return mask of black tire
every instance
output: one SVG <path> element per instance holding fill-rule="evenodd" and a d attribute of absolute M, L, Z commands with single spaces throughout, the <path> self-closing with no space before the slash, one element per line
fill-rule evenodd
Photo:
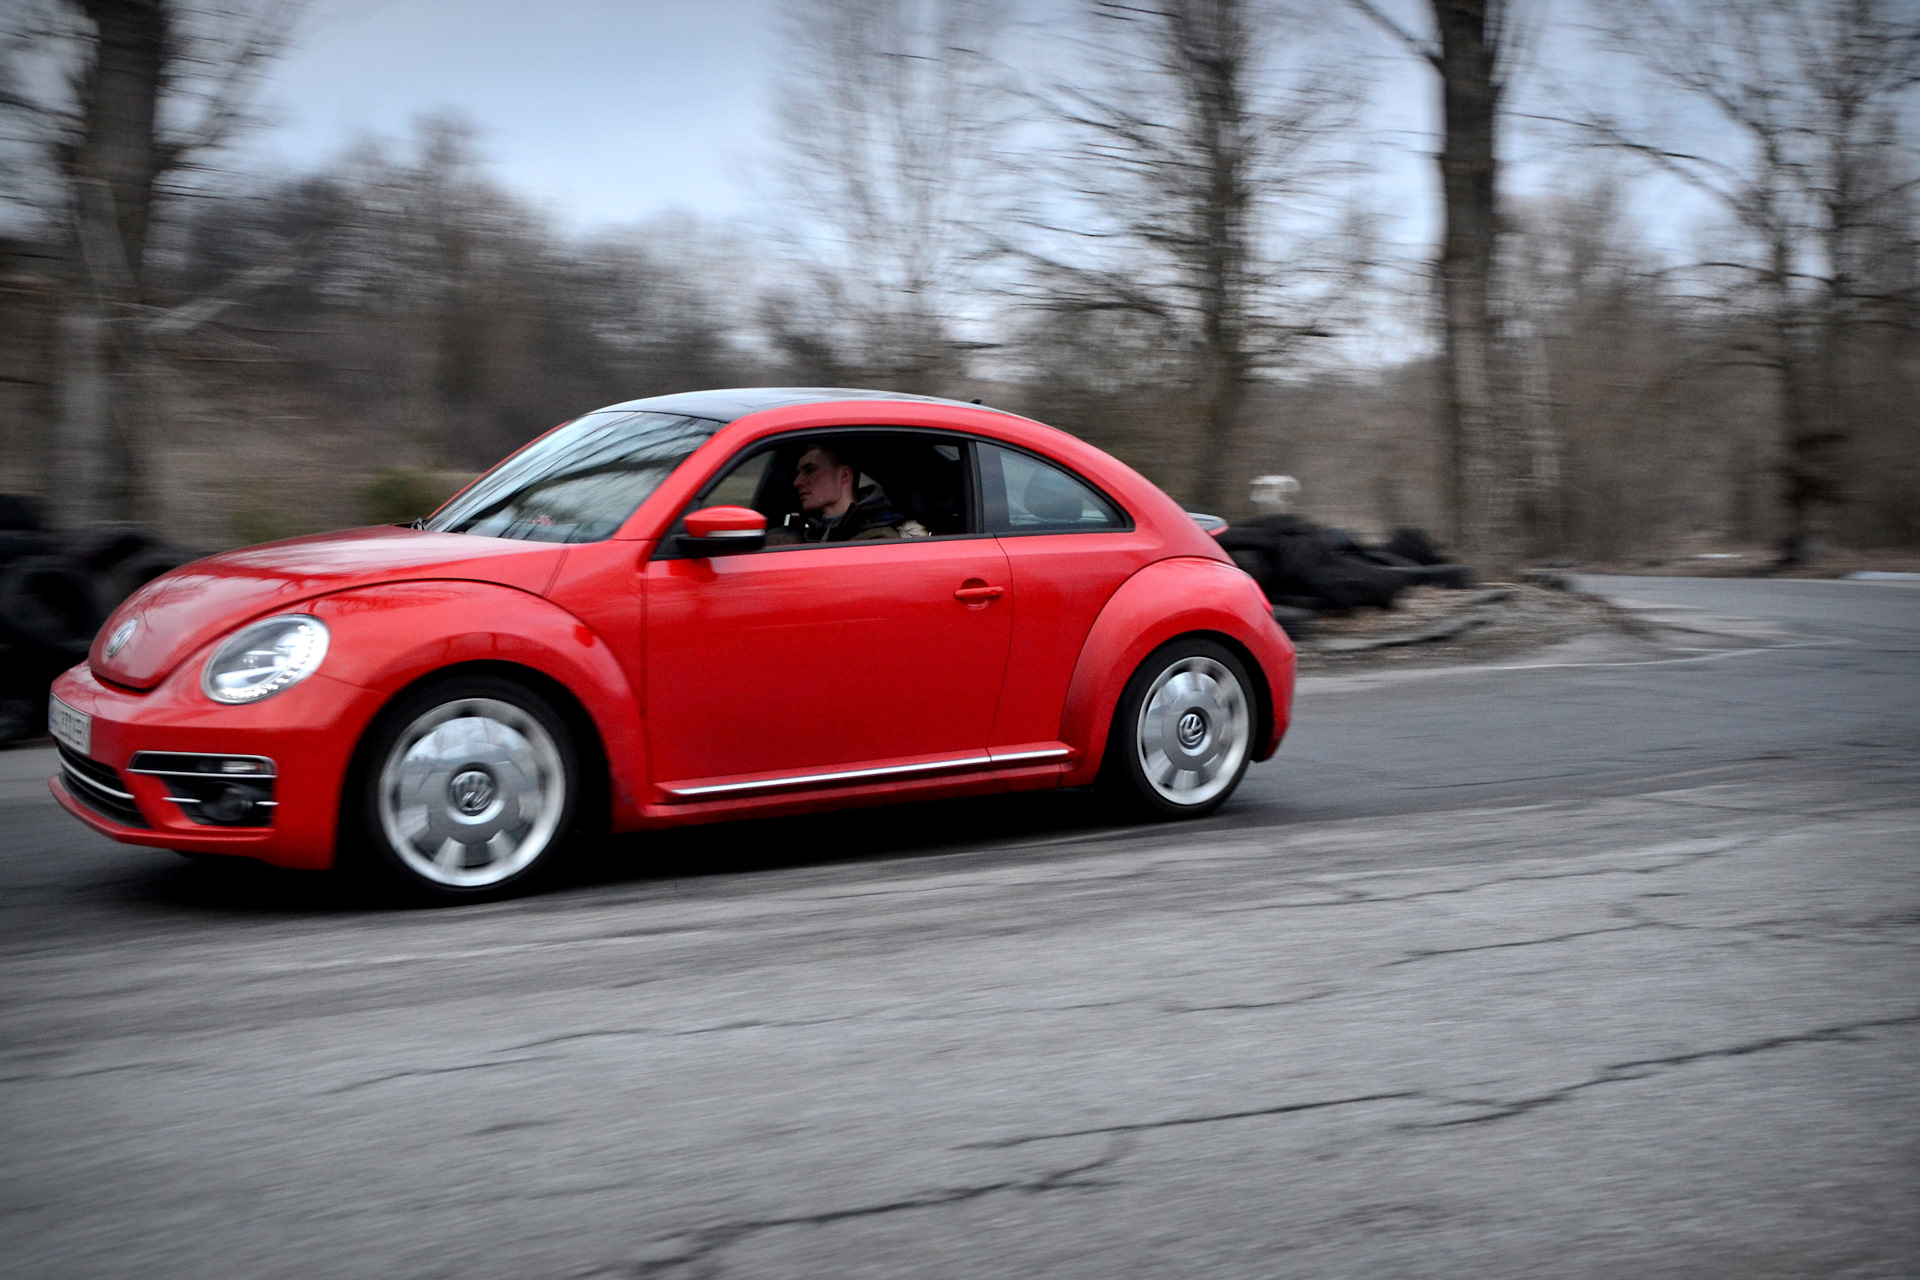
<path fill-rule="evenodd" d="M 45 706 L 33 698 L 0 695 L 0 743 L 26 740 L 43 736 L 47 732 Z M 0 664 L 6 664 L 11 656 L 4 646 L 0 646 Z"/>
<path fill-rule="evenodd" d="M 0 565 L 8 564 L 23 557 L 57 554 L 60 540 L 53 535 L 42 531 L 8 529 L 0 526 Z"/>
<path fill-rule="evenodd" d="M 136 550 L 115 565 L 112 570 L 96 579 L 96 590 L 115 607 L 147 584 L 170 571 L 199 558 L 196 553 L 165 545 L 155 544 Z"/>
<path fill-rule="evenodd" d="M 88 573 L 96 576 L 107 573 L 127 558 L 154 544 L 152 537 L 135 527 L 117 523 L 105 523 L 80 531 L 69 541 L 68 552 Z"/>
<path fill-rule="evenodd" d="M 58 556 L 27 556 L 0 569 L 0 634 L 74 658 L 84 656 L 100 620 L 89 580 L 77 566 Z"/>
<path fill-rule="evenodd" d="M 437 904 L 483 901 L 526 891 L 552 870 L 572 829 L 582 790 L 578 750 L 563 717 L 540 695 L 508 678 L 477 673 L 438 680 L 405 694 L 383 712 L 363 740 L 343 798 L 344 861 L 369 872 L 408 901 Z"/>
<path fill-rule="evenodd" d="M 1422 529 L 1410 526 L 1400 526 L 1393 529 L 1383 549 L 1420 565 L 1437 565 L 1449 563 L 1448 559 L 1432 536 Z"/>
<path fill-rule="evenodd" d="M 0 493 L 0 531 L 41 531 L 45 528 L 38 503 L 22 495 Z"/>
<path fill-rule="evenodd" d="M 1258 715 L 1255 686 L 1240 658 L 1220 643 L 1195 635 L 1172 640 L 1147 657 L 1129 680 L 1116 707 L 1101 773 L 1101 788 L 1125 806 L 1144 816 L 1165 819 L 1201 817 L 1214 811 L 1233 794 L 1251 761 Z"/>

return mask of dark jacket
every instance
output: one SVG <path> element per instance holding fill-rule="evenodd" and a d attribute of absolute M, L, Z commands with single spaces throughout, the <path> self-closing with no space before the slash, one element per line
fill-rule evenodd
<path fill-rule="evenodd" d="M 928 537 L 928 532 L 924 526 L 895 509 L 879 485 L 870 485 L 858 495 L 856 503 L 838 518 L 824 518 L 802 513 L 790 516 L 786 525 L 769 531 L 767 542 L 771 545 Z"/>

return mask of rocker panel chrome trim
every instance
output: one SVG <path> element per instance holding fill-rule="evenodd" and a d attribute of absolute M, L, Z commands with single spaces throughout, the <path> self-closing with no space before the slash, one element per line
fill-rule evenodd
<path fill-rule="evenodd" d="M 994 757 L 984 755 L 902 765 L 785 776 L 741 782 L 665 788 L 671 796 L 691 798 L 814 785 L 850 783 L 948 770 L 974 769 L 993 766 Z"/>
<path fill-rule="evenodd" d="M 991 760 L 996 764 L 1039 762 L 1045 760 L 1066 758 L 1072 754 L 1072 748 L 1063 747 L 1008 753 L 994 753 Z"/>

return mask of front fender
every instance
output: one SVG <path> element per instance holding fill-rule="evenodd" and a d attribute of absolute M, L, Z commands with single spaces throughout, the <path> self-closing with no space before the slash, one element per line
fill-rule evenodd
<path fill-rule="evenodd" d="M 1256 743 L 1255 760 L 1268 759 L 1277 748 L 1290 719 L 1295 663 L 1294 647 L 1272 617 L 1271 608 L 1253 580 L 1235 565 L 1196 557 L 1176 557 L 1147 564 L 1119 587 L 1098 616 L 1073 671 L 1062 721 L 1062 741 L 1078 749 L 1078 763 L 1062 780 L 1063 785 L 1085 785 L 1098 774 L 1115 709 L 1128 679 L 1152 650 L 1182 635 L 1205 632 L 1242 651 L 1267 710 L 1265 729 Z"/>
<path fill-rule="evenodd" d="M 382 704 L 416 681 L 448 667 L 479 662 L 509 664 L 534 670 L 569 690 L 590 717 L 606 752 L 614 822 L 637 817 L 640 799 L 632 782 L 645 777 L 645 749 L 635 696 L 625 671 L 604 639 L 572 613 L 539 596 L 505 586 L 468 581 L 430 580 L 380 585 L 340 592 L 313 601 L 308 610 L 325 621 L 332 634 L 325 667 L 331 677 L 378 693 Z"/>

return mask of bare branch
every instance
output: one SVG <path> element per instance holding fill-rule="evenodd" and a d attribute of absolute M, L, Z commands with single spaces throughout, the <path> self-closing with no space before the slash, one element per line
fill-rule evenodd
<path fill-rule="evenodd" d="M 1346 0 L 1349 5 L 1402 43 L 1416 57 L 1431 64 L 1438 70 L 1441 65 L 1441 53 L 1436 44 L 1413 35 L 1381 10 L 1370 0 Z"/>

